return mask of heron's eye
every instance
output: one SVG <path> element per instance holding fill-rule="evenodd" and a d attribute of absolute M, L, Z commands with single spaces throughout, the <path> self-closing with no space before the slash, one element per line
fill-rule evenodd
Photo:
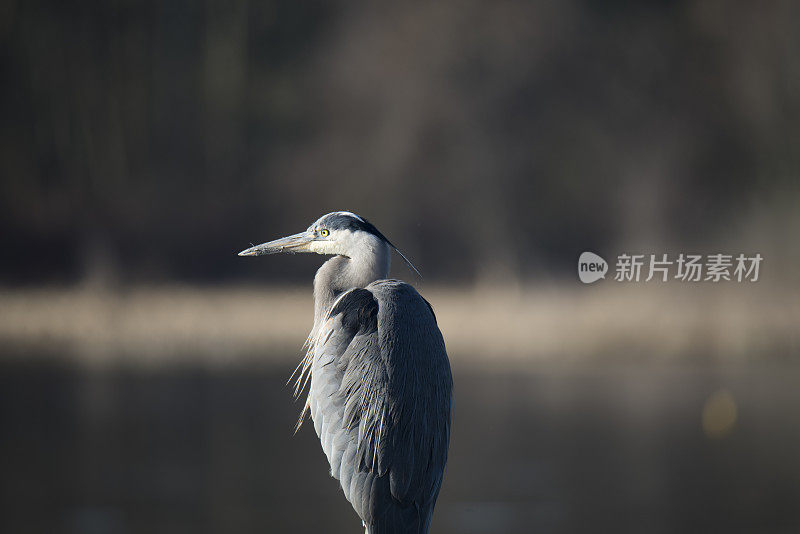
<path fill-rule="evenodd" d="M 323 237 L 327 237 L 329 234 L 329 230 L 327 229 L 321 229 L 320 231 L 320 235 Z"/>

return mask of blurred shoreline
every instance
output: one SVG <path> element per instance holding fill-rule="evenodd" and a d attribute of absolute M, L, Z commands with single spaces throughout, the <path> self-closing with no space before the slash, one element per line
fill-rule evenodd
<path fill-rule="evenodd" d="M 796 294 L 765 286 L 699 284 L 625 285 L 607 281 L 596 286 L 498 287 L 422 287 L 421 292 L 433 305 L 454 366 L 520 368 L 543 363 L 608 361 L 639 362 L 689 361 L 738 362 L 767 359 L 794 360 L 800 356 L 800 299 Z M 180 286 L 139 286 L 114 291 L 85 288 L 0 289 L 0 359 L 48 355 L 67 362 L 95 365 L 157 366 L 186 363 L 210 365 L 282 365 L 299 360 L 305 338 L 312 325 L 311 287 L 236 286 L 204 287 Z"/>

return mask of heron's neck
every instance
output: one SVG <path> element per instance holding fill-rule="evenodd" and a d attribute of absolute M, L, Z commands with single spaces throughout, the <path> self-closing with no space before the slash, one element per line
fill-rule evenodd
<path fill-rule="evenodd" d="M 315 320 L 314 325 L 315 329 L 319 326 L 327 314 L 335 299 L 343 292 L 356 287 L 365 287 L 374 281 L 387 278 L 389 273 L 390 263 L 390 252 L 388 246 L 382 242 L 373 248 L 366 249 L 364 253 L 352 255 L 354 257 L 335 256 L 324 263 L 317 272 L 314 281 Z"/>

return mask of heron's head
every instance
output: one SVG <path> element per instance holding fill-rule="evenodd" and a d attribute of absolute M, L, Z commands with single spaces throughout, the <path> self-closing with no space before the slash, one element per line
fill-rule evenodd
<path fill-rule="evenodd" d="M 413 269 L 413 266 L 405 257 L 377 228 L 364 218 L 350 212 L 340 211 L 323 215 L 303 232 L 254 246 L 239 253 L 239 256 L 255 256 L 285 252 L 292 253 L 311 253 L 346 256 L 352 258 L 367 254 L 385 253 L 387 257 L 389 248 L 396 250 Z"/>

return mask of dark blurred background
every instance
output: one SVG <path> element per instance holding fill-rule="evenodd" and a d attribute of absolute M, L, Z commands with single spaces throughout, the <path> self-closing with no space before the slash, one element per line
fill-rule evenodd
<path fill-rule="evenodd" d="M 413 259 L 426 278 L 420 280 L 400 263 L 393 272 L 421 287 L 437 309 L 457 381 L 451 459 L 433 526 L 433 532 L 800 532 L 800 278 L 800 4 L 795 2 L 659 1 L 476 2 L 102 1 L 0 1 L 0 7 L 0 529 L 6 532 L 358 532 L 361 526 L 332 479 L 310 427 L 291 437 L 298 408 L 285 385 L 311 322 L 310 280 L 320 258 L 299 257 L 244 261 L 234 253 L 253 244 L 300 231 L 325 212 L 346 209 L 367 217 Z M 765 258 L 757 284 L 578 284 L 575 259 L 583 250 L 595 250 L 612 263 L 618 253 L 760 253 Z"/>
<path fill-rule="evenodd" d="M 10 283 L 71 282 L 92 278 L 118 281 L 187 280 L 194 282 L 273 279 L 280 265 L 239 262 L 229 254 L 251 243 L 306 226 L 322 213 L 345 208 L 368 217 L 411 254 L 429 278 L 453 281 L 559 276 L 581 250 L 715 245 L 758 224 L 759 246 L 796 246 L 800 123 L 800 9 L 795 2 L 409 2 L 378 6 L 370 2 L 123 1 L 4 2 L 0 26 L 2 87 L 0 280 Z M 299 270 L 296 280 L 306 280 L 310 271 Z"/>

